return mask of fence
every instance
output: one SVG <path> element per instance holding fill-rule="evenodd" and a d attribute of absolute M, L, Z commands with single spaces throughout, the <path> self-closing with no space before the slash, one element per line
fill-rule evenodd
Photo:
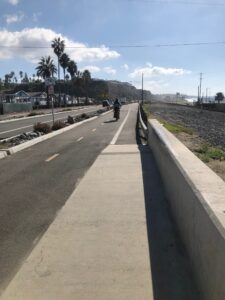
<path fill-rule="evenodd" d="M 27 112 L 32 111 L 32 103 L 0 103 L 0 114 L 4 114 L 16 112 Z"/>

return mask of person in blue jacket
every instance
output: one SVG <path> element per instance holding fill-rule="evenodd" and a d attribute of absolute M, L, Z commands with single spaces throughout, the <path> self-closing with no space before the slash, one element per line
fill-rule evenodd
<path fill-rule="evenodd" d="M 113 105 L 114 111 L 114 119 L 115 117 L 117 121 L 120 117 L 120 112 L 121 104 L 118 98 L 116 98 Z"/>

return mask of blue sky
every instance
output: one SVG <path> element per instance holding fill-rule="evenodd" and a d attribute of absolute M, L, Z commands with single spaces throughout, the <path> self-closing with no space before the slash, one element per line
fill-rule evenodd
<path fill-rule="evenodd" d="M 4 78 L 5 74 L 14 71 L 19 79 L 19 71 L 27 72 L 30 78 L 34 74 L 37 63 L 42 56 L 50 55 L 57 61 L 51 48 L 20 48 L 24 46 L 50 46 L 52 40 L 57 37 L 64 39 L 67 47 L 65 51 L 70 57 L 76 61 L 80 70 L 88 68 L 94 78 L 112 79 L 129 82 L 139 88 L 141 87 L 141 74 L 144 73 L 144 88 L 156 93 L 174 93 L 178 92 L 191 95 L 196 95 L 199 82 L 199 73 L 203 71 L 203 92 L 207 89 L 212 96 L 219 91 L 225 92 L 225 44 L 157 47 L 156 45 L 210 42 L 225 42 L 225 0 L 207 0 L 44 0 L 0 0 L 0 77 Z"/>

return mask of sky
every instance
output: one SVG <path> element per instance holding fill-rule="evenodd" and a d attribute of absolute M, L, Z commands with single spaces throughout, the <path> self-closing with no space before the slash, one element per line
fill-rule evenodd
<path fill-rule="evenodd" d="M 36 73 L 35 69 L 41 57 L 50 55 L 57 65 L 57 60 L 50 43 L 54 38 L 59 37 L 65 41 L 65 51 L 77 64 L 79 70 L 89 69 L 93 78 L 124 81 L 141 89 L 142 73 L 144 88 L 155 94 L 164 93 L 178 93 L 196 96 L 201 72 L 203 73 L 202 88 L 202 93 L 213 96 L 219 91 L 225 93 L 225 0 L 105 0 L 0 0 L 0 78 L 4 79 L 4 75 L 13 71 L 19 80 L 19 71 L 27 72 L 29 78 Z"/>

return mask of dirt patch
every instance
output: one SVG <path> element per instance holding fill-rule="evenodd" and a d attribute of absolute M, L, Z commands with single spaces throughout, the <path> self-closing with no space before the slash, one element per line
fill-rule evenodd
<path fill-rule="evenodd" d="M 194 108 L 182 106 L 174 106 L 162 103 L 157 103 L 150 106 L 150 118 L 154 118 L 163 124 L 163 120 L 173 125 L 180 125 L 193 130 L 191 134 L 187 132 L 183 132 L 182 130 L 170 130 L 170 126 L 164 126 L 169 130 L 190 150 L 218 175 L 225 181 L 225 162 L 224 157 L 213 159 L 206 154 L 203 150 L 206 148 L 212 149 L 214 151 L 220 150 L 225 151 L 225 114 L 221 113 L 204 111 L 203 112 Z"/>
<path fill-rule="evenodd" d="M 197 134 L 189 135 L 185 133 L 179 133 L 174 135 L 190 150 L 197 156 L 200 158 L 196 150 L 202 148 L 205 144 L 205 140 L 201 139 Z M 215 160 L 212 159 L 207 162 L 203 162 L 219 176 L 225 181 L 225 161 Z"/>

